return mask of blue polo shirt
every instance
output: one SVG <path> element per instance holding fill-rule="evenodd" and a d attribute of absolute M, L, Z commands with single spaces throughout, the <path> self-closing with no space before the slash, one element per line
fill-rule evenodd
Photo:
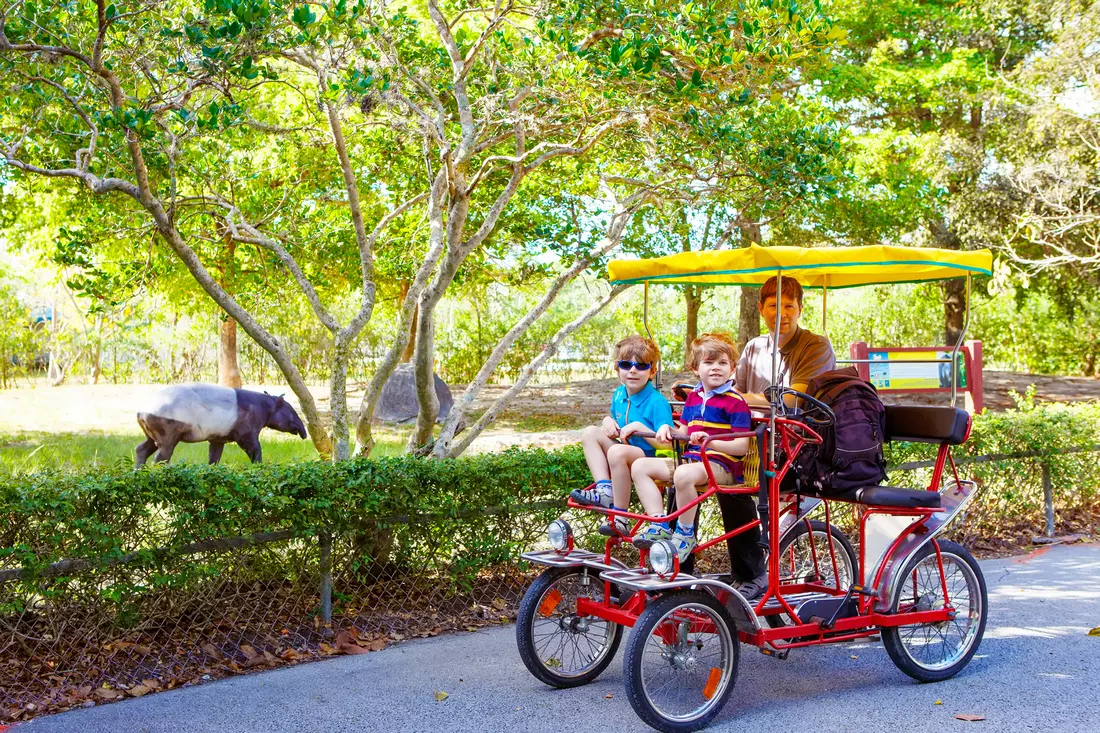
<path fill-rule="evenodd" d="M 655 432 L 662 425 L 673 425 L 671 406 L 666 398 L 653 386 L 652 382 L 648 382 L 644 388 L 630 397 L 624 384 L 620 385 L 613 394 L 610 414 L 621 429 L 629 423 L 639 421 Z M 655 455 L 655 449 L 644 438 L 637 436 L 630 436 L 628 443 L 642 449 L 648 457 Z"/>

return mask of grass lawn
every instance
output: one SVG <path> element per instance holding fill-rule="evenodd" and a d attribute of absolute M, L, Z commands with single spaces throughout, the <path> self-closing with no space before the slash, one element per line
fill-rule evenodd
<path fill-rule="evenodd" d="M 22 474 L 48 469 L 83 471 L 105 467 L 130 468 L 134 466 L 134 448 L 145 439 L 142 434 L 118 434 L 87 431 L 83 432 L 21 432 L 0 434 L 0 474 Z M 264 462 L 271 463 L 317 460 L 318 454 L 310 441 L 265 430 L 261 435 Z M 174 452 L 171 463 L 206 463 L 208 459 L 208 443 L 179 444 Z M 225 447 L 221 463 L 229 465 L 247 465 L 249 460 L 242 450 L 233 443 Z M 403 452 L 404 442 L 394 440 L 379 440 L 371 456 L 399 455 Z"/>

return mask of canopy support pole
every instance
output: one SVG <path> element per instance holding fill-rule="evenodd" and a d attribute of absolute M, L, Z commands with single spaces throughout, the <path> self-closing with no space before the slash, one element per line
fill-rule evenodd
<path fill-rule="evenodd" d="M 775 310 L 775 320 L 772 338 L 772 363 L 771 384 L 777 387 L 779 353 L 778 340 L 780 336 L 780 330 L 782 310 L 782 270 L 778 269 L 776 277 Z M 774 472 L 775 462 L 775 424 L 777 410 L 774 398 L 770 402 L 769 433 L 769 464 L 766 469 Z"/>
<path fill-rule="evenodd" d="M 966 284 L 964 304 L 965 312 L 964 327 L 958 338 L 951 355 L 951 362 L 952 366 L 951 371 L 952 376 L 951 395 L 951 406 L 955 407 L 958 384 L 958 354 L 966 337 L 970 320 L 970 307 L 972 276 L 968 274 L 966 277 Z"/>
<path fill-rule="evenodd" d="M 649 290 L 650 283 L 647 280 L 644 284 L 644 295 L 643 318 L 643 322 L 648 338 L 655 343 L 648 322 Z M 656 368 L 655 381 L 655 385 L 659 390 L 662 385 L 662 360 L 658 359 Z"/>
<path fill-rule="evenodd" d="M 827 337 L 827 285 L 823 281 L 822 290 L 822 335 Z M 827 282 L 827 275 L 824 280 Z"/>

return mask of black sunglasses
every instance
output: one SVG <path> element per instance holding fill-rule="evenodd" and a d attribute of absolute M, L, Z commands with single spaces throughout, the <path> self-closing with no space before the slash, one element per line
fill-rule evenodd
<path fill-rule="evenodd" d="M 638 371 L 646 371 L 650 369 L 651 364 L 646 362 L 641 362 L 626 360 L 621 360 L 617 362 L 618 368 L 625 371 L 629 370 L 633 367 L 637 368 Z"/>

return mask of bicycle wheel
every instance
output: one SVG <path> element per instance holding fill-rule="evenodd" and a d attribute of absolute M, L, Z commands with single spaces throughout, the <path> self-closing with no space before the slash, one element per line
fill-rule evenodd
<path fill-rule="evenodd" d="M 603 602 L 604 584 L 593 571 L 581 567 L 548 569 L 538 576 L 524 595 L 518 611 L 516 628 L 518 649 L 523 663 L 534 676 L 544 683 L 559 688 L 569 688 L 586 684 L 596 678 L 613 659 L 622 637 L 622 625 L 592 616 L 576 615 L 577 600 L 583 597 L 599 603 Z"/>
<path fill-rule="evenodd" d="M 733 621 L 724 607 L 710 594 L 698 591 L 676 591 L 651 602 L 635 624 L 624 658 L 624 672 L 627 694 L 633 708 L 645 723 L 667 733 L 681 733 L 701 729 L 720 711 L 731 693 L 735 684 L 739 659 L 739 645 Z"/>
<path fill-rule="evenodd" d="M 808 530 L 804 521 L 800 521 L 783 540 L 779 550 L 781 582 L 786 584 L 815 582 L 828 586 L 836 586 L 836 578 L 829 550 L 828 535 L 832 535 L 837 568 L 840 576 L 839 588 L 846 590 L 854 582 L 858 567 L 855 552 L 847 536 L 838 528 L 813 519 Z M 770 627 L 777 628 L 791 624 L 790 620 L 783 614 L 773 614 L 765 617 Z M 814 561 L 815 554 L 817 559 L 816 567 Z"/>
<path fill-rule="evenodd" d="M 882 628 L 882 640 L 888 655 L 900 670 L 921 682 L 939 681 L 952 677 L 967 665 L 976 651 L 984 633 L 988 611 L 986 584 L 978 563 L 966 549 L 954 542 L 938 541 L 943 564 L 943 581 L 940 574 L 934 547 L 929 543 L 910 560 L 901 576 L 890 603 L 890 612 L 897 613 L 918 610 L 931 610 L 944 608 L 943 585 L 945 580 L 951 605 L 955 610 L 955 616 L 947 621 Z"/>

